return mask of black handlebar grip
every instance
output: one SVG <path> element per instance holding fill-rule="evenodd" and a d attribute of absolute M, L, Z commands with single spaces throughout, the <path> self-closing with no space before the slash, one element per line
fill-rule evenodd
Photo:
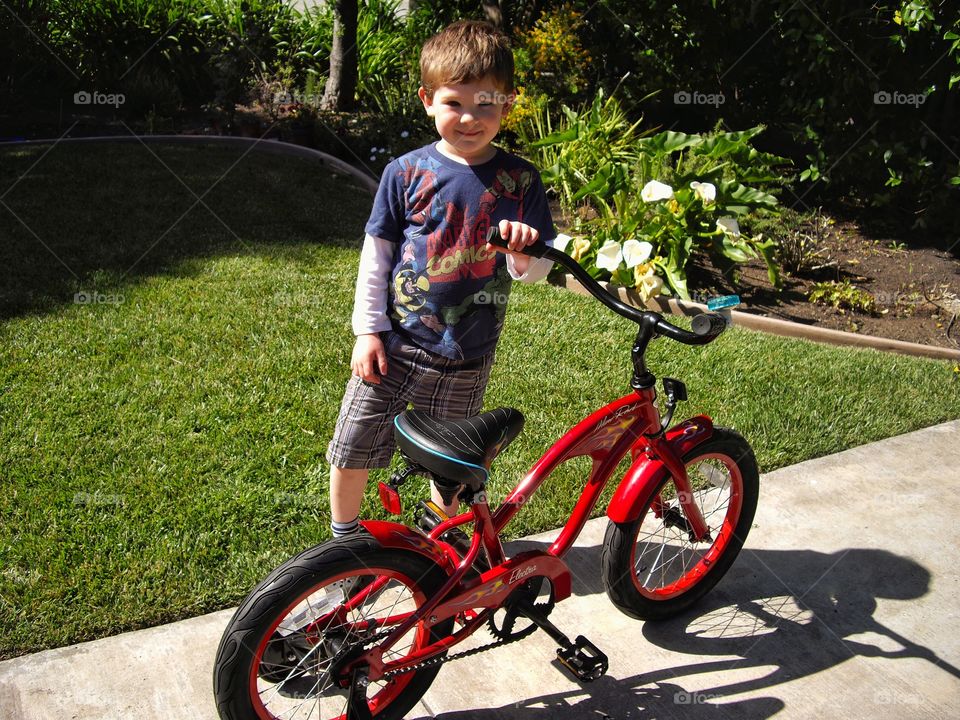
<path fill-rule="evenodd" d="M 539 240 L 533 244 L 527 246 L 522 250 L 517 252 L 537 258 L 542 258 L 548 247 L 544 241 Z M 498 227 L 495 225 L 490 227 L 487 233 L 486 241 L 491 244 L 503 248 L 507 248 L 507 243 L 500 234 Z"/>
<path fill-rule="evenodd" d="M 694 333 L 699 336 L 717 336 L 725 330 L 726 326 L 726 321 L 720 314 L 707 312 L 697 315 L 693 318 L 691 326 Z"/>

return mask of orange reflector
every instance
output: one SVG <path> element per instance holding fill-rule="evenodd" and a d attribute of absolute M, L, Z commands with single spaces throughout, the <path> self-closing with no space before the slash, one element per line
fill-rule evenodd
<path fill-rule="evenodd" d="M 379 494 L 383 507 L 392 514 L 396 515 L 400 515 L 402 511 L 402 503 L 397 489 L 381 481 L 379 484 Z"/>

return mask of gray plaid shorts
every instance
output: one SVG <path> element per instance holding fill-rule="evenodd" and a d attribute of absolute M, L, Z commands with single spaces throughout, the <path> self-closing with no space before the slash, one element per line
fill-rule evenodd
<path fill-rule="evenodd" d="M 453 360 L 427 352 L 392 331 L 381 333 L 387 355 L 388 371 L 379 385 L 365 382 L 355 375 L 348 381 L 332 439 L 325 457 L 332 466 L 346 469 L 387 468 L 396 447 L 393 437 L 393 419 L 409 405 L 444 419 L 458 419 L 478 414 L 481 410 L 486 387 L 494 360 L 495 350 L 479 358 L 467 360 Z"/>

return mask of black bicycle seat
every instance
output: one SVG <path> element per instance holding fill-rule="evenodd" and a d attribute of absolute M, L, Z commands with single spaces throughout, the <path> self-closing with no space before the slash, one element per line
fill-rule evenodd
<path fill-rule="evenodd" d="M 524 418 L 520 411 L 510 408 L 500 408 L 472 417 L 456 420 L 441 420 L 419 410 L 406 410 L 394 419 L 396 441 L 402 453 L 412 461 L 436 476 L 469 486 L 475 490 L 486 482 L 491 461 L 523 430 Z"/>

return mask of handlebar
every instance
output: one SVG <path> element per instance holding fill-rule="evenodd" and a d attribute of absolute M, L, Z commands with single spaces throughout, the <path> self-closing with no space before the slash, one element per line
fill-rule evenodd
<path fill-rule="evenodd" d="M 665 320 L 660 313 L 635 308 L 622 302 L 605 289 L 583 269 L 581 265 L 567 254 L 549 246 L 540 240 L 524 249 L 520 253 L 528 256 L 550 260 L 560 265 L 574 276 L 597 300 L 616 313 L 638 324 L 641 328 L 641 333 L 645 329 L 650 333 L 648 340 L 656 336 L 663 336 L 688 345 L 705 345 L 720 335 L 726 327 L 726 322 L 721 315 L 714 313 L 703 313 L 694 317 L 692 323 L 692 333 Z M 507 245 L 500 234 L 498 228 L 494 224 L 487 233 L 487 242 L 505 249 Z"/>

